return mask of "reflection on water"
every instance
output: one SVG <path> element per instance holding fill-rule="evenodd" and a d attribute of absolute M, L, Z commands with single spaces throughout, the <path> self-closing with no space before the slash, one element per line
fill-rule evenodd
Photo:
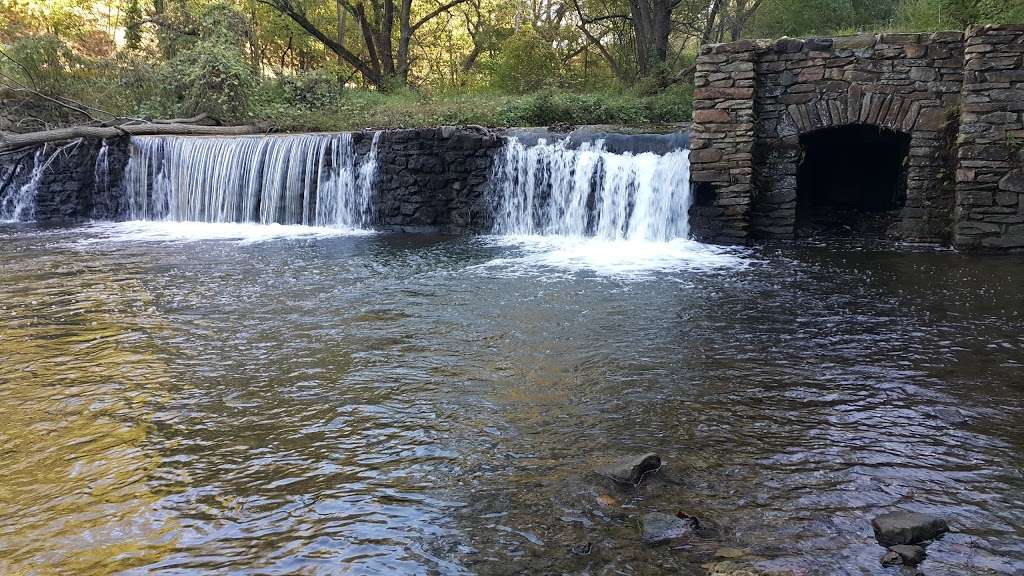
<path fill-rule="evenodd" d="M 153 513 L 158 498 L 146 480 L 161 467 L 159 451 L 148 444 L 154 409 L 166 399 L 168 372 L 149 335 L 161 331 L 146 289 L 133 277 L 117 270 L 119 264 L 98 259 L 89 262 L 36 251 L 11 250 L 0 261 L 0 316 L 3 328 L 0 334 L 0 461 L 5 462 L 0 494 L 3 520 L 0 524 L 0 572 L 51 574 L 58 568 L 65 573 L 102 573 L 151 563 L 173 547 L 174 519 Z"/>
<path fill-rule="evenodd" d="M 1024 567 L 1024 387 L 1024 257 L 799 248 L 720 253 L 715 265 L 666 265 L 610 270 L 599 265 L 618 256 L 585 246 L 539 247 L 528 243 L 390 235 L 282 238 L 272 241 L 128 239 L 105 228 L 67 229 L 0 228 L 0 456 L 0 572 L 17 574 L 200 573 L 319 574 L 456 573 L 723 574 L 732 566 L 795 574 L 883 574 L 868 523 L 873 514 L 898 508 L 937 512 L 949 518 L 955 532 L 929 548 L 928 575 L 1020 574 Z M 640 491 L 621 492 L 588 471 L 621 453 L 655 450 L 668 462 L 662 479 Z M 683 545 L 650 549 L 641 545 L 636 519 L 645 512 L 679 510 L 702 517 L 709 530 Z M 587 543 L 591 554 L 574 555 L 569 547 Z"/>

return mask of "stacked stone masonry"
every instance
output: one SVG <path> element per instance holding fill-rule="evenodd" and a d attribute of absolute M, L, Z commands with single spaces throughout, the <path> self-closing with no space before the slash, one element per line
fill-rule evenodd
<path fill-rule="evenodd" d="M 443 127 L 387 131 L 381 134 L 377 157 L 377 176 L 374 199 L 377 226 L 385 229 L 415 232 L 462 232 L 488 230 L 491 225 L 492 211 L 486 192 L 494 156 L 504 143 L 504 137 L 483 129 Z M 129 159 L 129 138 L 116 138 L 107 140 L 86 139 L 23 149 L 0 157 L 0 194 L 28 183 L 38 153 L 46 166 L 38 183 L 34 219 L 40 222 L 66 222 L 86 219 L 119 220 L 128 217 L 128 203 L 123 175 Z M 357 156 L 368 154 L 375 132 L 365 131 L 352 134 Z"/>
<path fill-rule="evenodd" d="M 1024 110 L 1024 26 L 999 26 L 959 32 L 870 34 L 835 38 L 749 40 L 703 47 L 697 61 L 691 160 L 697 203 L 692 212 L 692 228 L 700 239 L 722 242 L 793 238 L 796 230 L 798 170 L 804 155 L 800 137 L 833 127 L 865 125 L 909 137 L 908 153 L 902 171 L 904 198 L 892 234 L 905 241 L 952 242 L 965 247 L 1024 247 L 1021 158 L 1021 121 Z"/>
<path fill-rule="evenodd" d="M 957 245 L 967 247 L 1024 249 L 1024 62 L 1024 25 L 1013 27 L 992 27 L 975 30 L 967 39 L 965 50 L 965 65 L 957 155 L 956 185 L 957 199 L 955 237 Z"/>

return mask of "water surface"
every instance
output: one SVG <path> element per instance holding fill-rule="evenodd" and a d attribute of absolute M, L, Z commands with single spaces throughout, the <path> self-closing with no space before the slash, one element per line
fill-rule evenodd
<path fill-rule="evenodd" d="M 950 252 L 801 246 L 721 251 L 679 241 L 651 244 L 559 242 L 550 239 L 327 234 L 297 227 L 213 228 L 124 224 L 53 229 L 11 224 L 0 229 L 0 462 L 0 572 L 20 574 L 543 574 L 724 574 L 741 565 L 790 574 L 885 574 L 868 522 L 875 514 L 896 509 L 935 512 L 948 518 L 955 531 L 929 548 L 928 575 L 1024 574 L 1024 257 L 970 256 Z M 617 455 L 656 450 L 667 463 L 660 479 L 641 490 L 621 491 L 590 471 Z M 702 536 L 654 550 L 641 545 L 637 518 L 649 511 L 686 512 L 702 518 Z M 590 542 L 590 555 L 574 555 L 569 547 Z"/>

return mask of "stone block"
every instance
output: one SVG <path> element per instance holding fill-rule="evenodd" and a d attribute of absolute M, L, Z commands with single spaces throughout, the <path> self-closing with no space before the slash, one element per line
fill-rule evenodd
<path fill-rule="evenodd" d="M 810 82 L 822 80 L 824 76 L 824 66 L 813 66 L 801 70 L 798 76 L 798 80 L 801 82 Z"/>
<path fill-rule="evenodd" d="M 998 185 L 1000 190 L 1006 191 L 1019 194 L 1024 194 L 1024 169 L 1019 169 L 1008 173 L 1004 177 L 1000 179 Z"/>
<path fill-rule="evenodd" d="M 860 35 L 844 36 L 833 38 L 832 48 L 836 50 L 843 49 L 849 49 L 853 50 L 873 47 L 879 38 L 873 34 L 858 34 Z"/>
<path fill-rule="evenodd" d="M 828 51 L 832 50 L 834 44 L 834 40 L 830 38 L 809 38 L 804 43 L 803 50 L 810 51 Z"/>
<path fill-rule="evenodd" d="M 753 88 L 717 88 L 705 87 L 694 90 L 694 99 L 752 99 L 754 94 Z"/>
<path fill-rule="evenodd" d="M 776 41 L 774 48 L 775 52 L 780 53 L 795 53 L 800 52 L 803 48 L 804 44 L 803 40 L 785 37 L 783 37 Z"/>
<path fill-rule="evenodd" d="M 729 173 L 725 170 L 697 170 L 691 172 L 690 178 L 692 182 L 725 182 L 729 181 Z"/>
<path fill-rule="evenodd" d="M 886 44 L 916 44 L 921 42 L 921 34 L 913 33 L 886 33 L 881 35 L 880 42 Z"/>
<path fill-rule="evenodd" d="M 697 110 L 693 111 L 693 121 L 696 123 L 728 123 L 732 121 L 732 116 L 727 110 L 715 108 L 717 109 Z"/>
<path fill-rule="evenodd" d="M 905 53 L 908 58 L 921 58 L 927 55 L 928 51 L 928 46 L 924 44 L 908 44 L 904 47 Z"/>
<path fill-rule="evenodd" d="M 914 67 L 910 69 L 909 76 L 912 80 L 929 82 L 935 80 L 937 76 L 935 69 L 931 67 Z"/>

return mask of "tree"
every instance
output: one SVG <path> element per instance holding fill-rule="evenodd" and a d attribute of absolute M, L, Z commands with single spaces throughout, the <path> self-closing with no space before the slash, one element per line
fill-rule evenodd
<path fill-rule="evenodd" d="M 429 10 L 421 17 L 413 20 L 413 0 L 376 0 L 372 0 L 369 11 L 363 2 L 352 3 L 347 0 L 337 0 L 337 5 L 355 18 L 360 30 L 363 50 L 358 54 L 346 47 L 343 38 L 333 38 L 311 21 L 303 7 L 294 0 L 258 0 L 289 18 L 339 58 L 359 72 L 365 81 L 379 90 L 386 91 L 398 86 L 407 86 L 411 64 L 410 46 L 414 35 L 424 24 L 469 0 L 450 0 Z"/>

